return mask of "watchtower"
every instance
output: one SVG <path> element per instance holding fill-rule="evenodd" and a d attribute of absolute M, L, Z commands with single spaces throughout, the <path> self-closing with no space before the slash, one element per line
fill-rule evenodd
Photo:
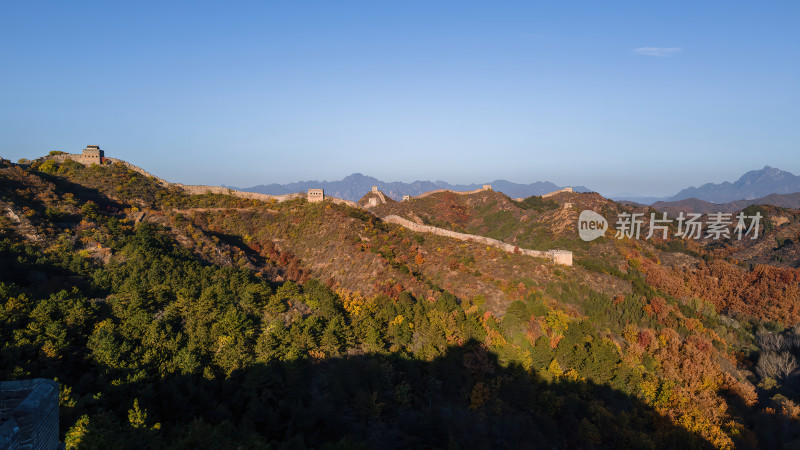
<path fill-rule="evenodd" d="M 307 198 L 308 203 L 320 202 L 324 200 L 324 189 L 308 189 Z"/>
<path fill-rule="evenodd" d="M 99 145 L 88 145 L 79 156 L 80 157 L 79 161 L 83 163 L 88 165 L 95 164 L 101 164 L 104 157 L 104 151 L 100 149 Z"/>

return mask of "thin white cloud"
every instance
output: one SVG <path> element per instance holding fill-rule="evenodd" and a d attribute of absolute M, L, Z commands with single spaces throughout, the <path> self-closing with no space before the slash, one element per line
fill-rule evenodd
<path fill-rule="evenodd" d="M 662 57 L 672 55 L 680 52 L 684 49 L 675 47 L 671 48 L 653 47 L 641 47 L 633 50 L 633 53 L 640 55 Z"/>

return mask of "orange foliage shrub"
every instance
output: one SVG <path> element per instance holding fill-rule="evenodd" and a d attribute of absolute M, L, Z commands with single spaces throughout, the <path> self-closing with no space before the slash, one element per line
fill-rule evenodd
<path fill-rule="evenodd" d="M 789 325 L 800 324 L 800 269 L 757 265 L 751 270 L 746 270 L 724 261 L 716 260 L 708 263 L 700 262 L 695 267 L 669 269 L 653 264 L 643 265 L 648 283 L 680 299 L 695 297 L 703 299 L 713 304 L 718 312 L 735 311 L 747 314 L 763 320 L 773 320 Z"/>

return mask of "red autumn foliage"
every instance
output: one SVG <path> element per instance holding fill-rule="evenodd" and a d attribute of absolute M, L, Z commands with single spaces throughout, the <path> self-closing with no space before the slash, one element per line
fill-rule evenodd
<path fill-rule="evenodd" d="M 651 329 L 643 329 L 639 331 L 637 339 L 639 346 L 645 349 L 649 349 L 657 342 L 654 334 Z"/>
<path fill-rule="evenodd" d="M 700 262 L 693 267 L 668 269 L 654 264 L 643 266 L 649 283 L 679 299 L 700 298 L 712 303 L 719 312 L 735 312 L 744 313 L 763 320 L 779 321 L 787 325 L 794 325 L 800 322 L 800 269 L 757 265 L 751 271 L 724 261 L 717 260 L 708 263 Z"/>

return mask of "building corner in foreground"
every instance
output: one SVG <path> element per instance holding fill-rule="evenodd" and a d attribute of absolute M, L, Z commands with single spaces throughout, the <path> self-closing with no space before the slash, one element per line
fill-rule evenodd
<path fill-rule="evenodd" d="M 0 449 L 53 450 L 63 448 L 59 441 L 59 400 L 60 384 L 53 380 L 37 378 L 28 380 L 0 382 Z"/>

